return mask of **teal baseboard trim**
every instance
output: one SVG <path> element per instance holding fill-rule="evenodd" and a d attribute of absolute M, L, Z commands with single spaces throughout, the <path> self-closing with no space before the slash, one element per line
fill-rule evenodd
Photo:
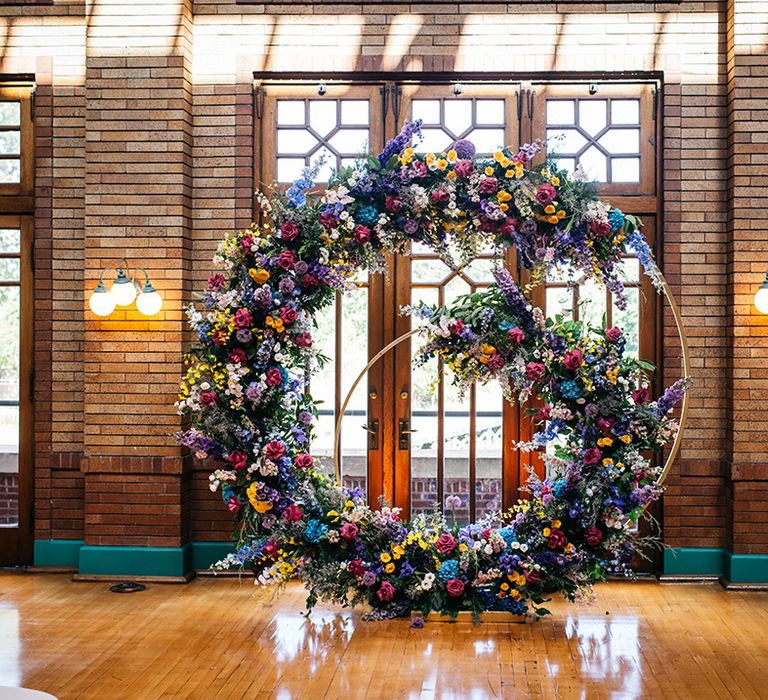
<path fill-rule="evenodd" d="M 196 570 L 203 570 L 207 569 L 214 563 L 224 558 L 235 549 L 234 543 L 229 541 L 222 542 L 192 541 L 192 567 Z"/>
<path fill-rule="evenodd" d="M 180 547 L 144 547 L 122 546 L 94 546 L 84 545 L 79 549 L 79 575 L 101 575 L 175 577 L 182 577 L 192 569 L 192 544 L 188 543 Z"/>
<path fill-rule="evenodd" d="M 725 551 L 723 548 L 664 548 L 664 575 L 709 575 L 720 576 L 723 572 L 723 559 Z"/>
<path fill-rule="evenodd" d="M 36 540 L 34 543 L 33 562 L 35 567 L 68 567 L 77 568 L 79 564 L 79 551 L 84 544 L 83 540 L 71 539 L 73 540 Z"/>
<path fill-rule="evenodd" d="M 754 555 L 734 554 L 729 551 L 725 551 L 723 560 L 724 566 L 723 574 L 725 579 L 732 583 L 768 583 L 768 555 Z"/>

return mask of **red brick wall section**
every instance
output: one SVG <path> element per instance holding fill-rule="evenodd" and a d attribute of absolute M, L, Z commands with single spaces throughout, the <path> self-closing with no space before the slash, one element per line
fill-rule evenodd
<path fill-rule="evenodd" d="M 768 195 L 763 185 L 765 168 L 768 163 L 768 40 L 768 2 L 728 3 L 728 47 L 727 51 L 728 85 L 729 191 L 728 252 L 730 348 L 727 387 L 729 402 L 730 547 L 737 554 L 768 553 L 768 414 L 765 408 L 768 397 L 768 371 L 765 366 L 768 353 L 768 317 L 759 314 L 753 304 L 753 296 L 768 269 L 768 235 L 763 213 L 768 207 Z"/>
<path fill-rule="evenodd" d="M 751 306 L 751 297 L 768 263 L 763 218 L 750 212 L 766 210 L 761 177 L 767 159 L 765 3 L 724 2 L 554 4 L 240 4 L 232 0 L 196 0 L 193 14 L 190 0 L 101 0 L 85 9 L 82 3 L 58 2 L 51 6 L 0 9 L 14 26 L 6 34 L 1 70 L 38 73 L 38 245 L 36 537 L 83 532 L 78 513 L 79 492 L 86 492 L 84 538 L 92 543 L 179 543 L 188 535 L 196 539 L 222 539 L 229 534 L 229 514 L 207 489 L 207 466 L 187 462 L 170 437 L 180 424 L 172 408 L 186 335 L 180 306 L 210 273 L 213 248 L 223 233 L 250 221 L 253 166 L 252 71 L 359 70 L 551 71 L 663 70 L 663 264 L 680 304 L 690 339 L 694 378 L 689 430 L 664 503 L 665 540 L 672 546 L 730 546 L 741 552 L 768 552 L 768 535 L 755 535 L 756 523 L 765 523 L 767 453 L 764 403 L 768 386 L 764 365 L 768 324 Z M 128 310 L 98 322 L 85 309 L 85 298 L 103 265 L 113 265 L 123 255 L 146 266 L 166 302 L 160 319 L 147 320 Z M 663 314 L 665 380 L 678 377 L 679 353 L 669 313 Z M 168 501 L 150 513 L 155 493 Z"/>

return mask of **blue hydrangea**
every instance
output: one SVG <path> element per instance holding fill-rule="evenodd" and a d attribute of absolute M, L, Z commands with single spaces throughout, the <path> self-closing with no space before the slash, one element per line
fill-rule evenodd
<path fill-rule="evenodd" d="M 359 207 L 355 215 L 355 220 L 360 224 L 368 226 L 373 226 L 378 222 L 379 214 L 378 210 L 374 205 L 369 204 Z"/>
<path fill-rule="evenodd" d="M 613 208 L 610 212 L 608 217 L 608 221 L 610 225 L 611 231 L 614 233 L 618 232 L 624 225 L 624 215 L 622 211 L 617 208 Z"/>
<path fill-rule="evenodd" d="M 455 559 L 444 561 L 439 570 L 438 575 L 441 581 L 446 582 L 451 579 L 460 577 L 459 561 Z"/>
<path fill-rule="evenodd" d="M 560 499 L 563 497 L 566 487 L 566 483 L 564 479 L 558 479 L 553 485 L 552 491 L 556 498 Z"/>
<path fill-rule="evenodd" d="M 304 530 L 303 535 L 305 540 L 312 543 L 318 542 L 328 531 L 328 526 L 318 520 L 310 520 Z"/>
<path fill-rule="evenodd" d="M 567 399 L 578 399 L 582 393 L 581 389 L 577 381 L 569 379 L 562 382 L 561 387 L 561 395 Z"/>
<path fill-rule="evenodd" d="M 498 530 L 499 534 L 508 546 L 517 540 L 515 533 L 513 528 L 509 527 L 505 527 Z"/>

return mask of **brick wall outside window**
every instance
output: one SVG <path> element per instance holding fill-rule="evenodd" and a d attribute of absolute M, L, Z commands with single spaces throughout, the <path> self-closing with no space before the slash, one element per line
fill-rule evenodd
<path fill-rule="evenodd" d="M 766 2 L 432 4 L 247 4 L 229 0 L 107 0 L 87 4 L 58 0 L 51 5 L 0 6 L 2 73 L 36 75 L 36 395 L 35 538 L 84 538 L 88 544 L 179 544 L 185 541 L 227 539 L 229 515 L 207 488 L 207 467 L 183 455 L 170 436 L 181 426 L 172 406 L 187 336 L 181 307 L 211 272 L 211 253 L 223 233 L 249 223 L 254 177 L 252 71 L 345 71 L 438 71 L 549 74 L 554 72 L 653 71 L 663 72 L 662 264 L 682 308 L 691 347 L 693 375 L 689 429 L 664 502 L 665 543 L 675 546 L 728 547 L 739 553 L 768 553 L 768 419 L 767 322 L 750 303 L 768 263 L 762 171 L 768 159 Z M 84 302 L 101 268 L 123 256 L 148 268 L 165 301 L 162 319 L 148 321 L 131 311 L 94 321 Z M 679 353 L 671 315 L 663 313 L 666 379 L 678 377 Z"/>

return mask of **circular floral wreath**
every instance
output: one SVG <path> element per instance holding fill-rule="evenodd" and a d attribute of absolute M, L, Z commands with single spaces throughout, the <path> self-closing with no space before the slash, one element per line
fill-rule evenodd
<path fill-rule="evenodd" d="M 499 381 L 509 401 L 541 397 L 539 409 L 528 409 L 540 430 L 520 450 L 552 446 L 543 455 L 549 476 L 543 481 L 531 473 L 524 498 L 510 509 L 464 527 L 448 523 L 439 509 L 404 523 L 396 507 L 371 508 L 360 489 L 343 489 L 311 453 L 312 425 L 318 411 L 306 388 L 309 375 L 324 360 L 312 343 L 313 319 L 340 291 L 349 290 L 359 270 L 382 271 L 385 252 L 406 254 L 414 241 L 432 247 L 452 266 L 466 265 L 480 250 L 514 248 L 535 285 L 553 268 L 566 265 L 574 277 L 596 279 L 612 291 L 619 308 L 627 304 L 618 266 L 623 253 L 635 253 L 657 289 L 664 283 L 635 218 L 597 200 L 595 185 L 577 173 L 571 176 L 540 154 L 541 144 L 501 149 L 488 158 L 476 158 L 473 144 L 461 140 L 445 153 L 420 155 L 410 145 L 419 134 L 419 122 L 411 123 L 377 155 L 336 171 L 323 196 L 308 197 L 317 170 L 306 169 L 290 189 L 259 196 L 263 223 L 224 238 L 213 260 L 222 272 L 212 275 L 199 305 L 187 311 L 200 342 L 189 355 L 178 406 L 192 421 L 177 438 L 198 456 L 221 462 L 209 479 L 234 516 L 237 549 L 214 567 L 254 567 L 260 584 L 279 584 L 297 575 L 308 588 L 308 611 L 320 598 L 347 605 L 368 604 L 371 618 L 389 618 L 415 611 L 450 614 L 496 610 L 543 615 L 548 594 L 560 590 L 569 600 L 589 593 L 593 583 L 616 571 L 626 573 L 633 554 L 647 544 L 631 526 L 662 490 L 654 458 L 678 428 L 669 412 L 687 389 L 687 380 L 678 381 L 653 402 L 648 391 L 650 365 L 627 354 L 621 328 L 593 328 L 562 318 L 546 319 L 502 266 L 494 270 L 495 285 L 443 307 L 418 306 L 408 310 L 424 322 L 423 361 L 439 354 L 461 388 L 473 382 Z"/>

